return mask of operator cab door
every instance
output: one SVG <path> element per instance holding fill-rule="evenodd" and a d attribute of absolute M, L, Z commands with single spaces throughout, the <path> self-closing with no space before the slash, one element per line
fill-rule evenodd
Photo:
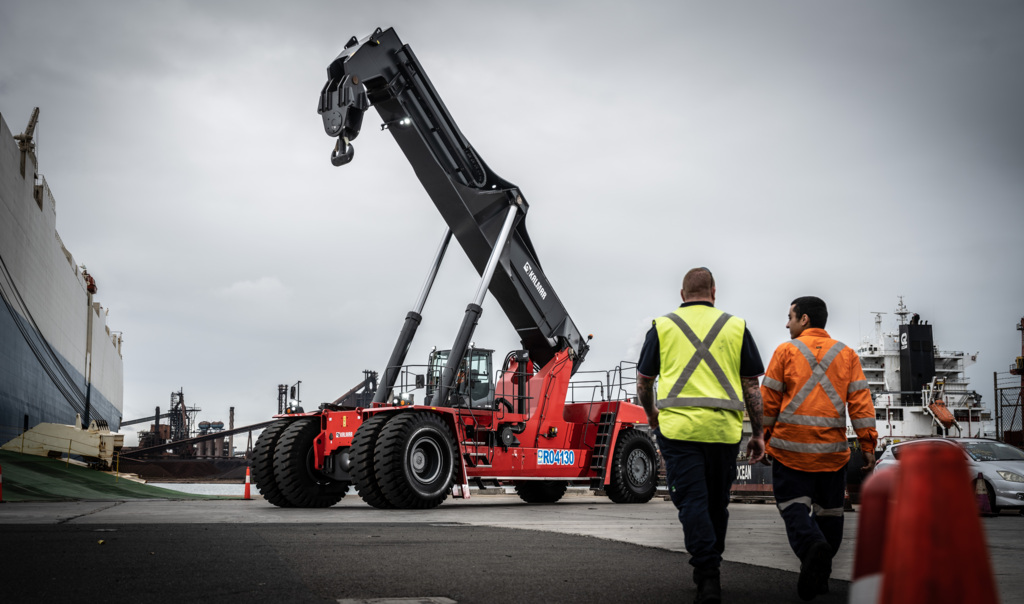
<path fill-rule="evenodd" d="M 476 409 L 493 409 L 495 386 L 492 377 L 492 349 L 469 349 L 464 357 L 449 402 L 433 401 L 434 394 L 439 388 L 442 373 L 450 355 L 450 350 L 431 351 L 429 360 L 426 387 L 426 400 L 435 406 L 470 407 Z"/>

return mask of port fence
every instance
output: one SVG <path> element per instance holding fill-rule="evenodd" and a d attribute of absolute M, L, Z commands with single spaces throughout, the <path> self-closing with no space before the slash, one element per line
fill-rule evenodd
<path fill-rule="evenodd" d="M 1024 448 L 1024 408 L 1022 408 L 1022 377 L 1008 373 L 994 373 L 994 390 L 995 412 L 997 439 L 1012 445 Z"/>

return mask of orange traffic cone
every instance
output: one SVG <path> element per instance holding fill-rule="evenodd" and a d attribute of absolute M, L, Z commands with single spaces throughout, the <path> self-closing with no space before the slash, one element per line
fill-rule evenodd
<path fill-rule="evenodd" d="M 251 500 L 250 493 L 250 468 L 248 465 L 246 468 L 245 484 L 244 493 L 244 500 Z"/>
<path fill-rule="evenodd" d="M 991 516 L 995 515 L 991 507 L 988 492 L 988 488 L 981 472 L 974 481 L 975 489 L 975 496 L 979 512 L 983 516 Z"/>
<path fill-rule="evenodd" d="M 894 501 L 888 519 L 888 537 L 885 547 L 880 601 L 884 604 L 931 604 L 951 602 L 999 602 L 987 547 L 976 504 L 971 495 L 969 471 L 962 450 L 944 443 L 922 443 L 903 447 Z M 949 572 L 949 560 L 956 560 L 956 572 Z"/>
<path fill-rule="evenodd" d="M 849 604 L 875 604 L 878 600 L 882 578 L 884 552 L 891 497 L 898 479 L 898 469 L 890 468 L 875 471 L 863 484 L 861 489 L 859 515 L 852 581 L 849 594 Z"/>

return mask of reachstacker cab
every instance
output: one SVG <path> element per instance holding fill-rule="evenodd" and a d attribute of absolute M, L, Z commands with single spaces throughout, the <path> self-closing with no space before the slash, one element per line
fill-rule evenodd
<path fill-rule="evenodd" d="M 617 503 L 649 502 L 657 487 L 658 458 L 642 407 L 630 401 L 622 365 L 591 380 L 573 380 L 589 349 L 589 339 L 581 335 L 544 274 L 524 224 L 529 205 L 517 187 L 494 174 L 462 135 L 409 46 L 403 44 L 393 29 L 378 30 L 360 41 L 353 37 L 330 66 L 318 107 L 327 134 L 338 139 L 330 160 L 337 167 L 351 162 L 354 154 L 352 142 L 360 133 L 364 112 L 373 106 L 404 153 L 447 226 L 418 299 L 406 318 L 371 404 L 364 408 L 325 403 L 316 412 L 285 414 L 263 431 L 254 448 L 252 464 L 256 486 L 268 501 L 282 507 L 325 507 L 337 503 L 353 484 L 363 501 L 377 508 L 433 508 L 449 496 L 470 497 L 469 486 L 511 485 L 526 502 L 557 502 L 571 483 L 602 490 Z M 404 363 L 438 270 L 453 234 L 481 277 L 451 348 L 431 352 L 424 367 Z M 489 291 L 518 332 L 523 348 L 506 354 L 500 368 L 493 367 L 493 350 L 476 348 L 470 342 Z"/>

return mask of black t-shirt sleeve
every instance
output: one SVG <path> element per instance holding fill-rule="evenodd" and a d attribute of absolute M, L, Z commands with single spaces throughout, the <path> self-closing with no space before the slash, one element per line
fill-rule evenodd
<path fill-rule="evenodd" d="M 658 377 L 660 370 L 660 346 L 656 327 L 652 326 L 646 335 L 637 366 L 637 371 L 644 376 L 651 378 Z"/>
<path fill-rule="evenodd" d="M 756 345 L 748 329 L 745 327 L 741 352 L 740 373 L 741 377 L 758 377 L 764 374 L 764 368 L 763 363 Z"/>

